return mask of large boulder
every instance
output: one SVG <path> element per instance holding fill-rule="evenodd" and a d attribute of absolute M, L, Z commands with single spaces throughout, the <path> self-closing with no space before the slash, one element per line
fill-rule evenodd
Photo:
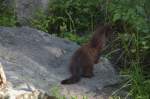
<path fill-rule="evenodd" d="M 57 37 L 41 31 L 27 27 L 16 27 L 12 28 L 6 27 L 0 27 L 0 61 L 4 67 L 4 68 L 8 82 L 9 81 L 12 83 L 14 88 L 19 88 L 23 86 L 30 86 L 33 90 L 34 88 L 42 90 L 50 94 L 50 90 L 57 86 L 59 89 L 61 94 L 68 96 L 71 95 L 76 95 L 80 97 L 80 96 L 87 95 L 92 98 L 88 98 L 91 99 L 103 95 L 99 93 L 106 86 L 112 85 L 117 83 L 118 81 L 118 76 L 110 62 L 105 58 L 101 58 L 101 62 L 95 66 L 94 73 L 95 71 L 95 75 L 92 79 L 83 78 L 79 83 L 71 85 L 62 85 L 61 86 L 60 81 L 70 76 L 70 74 L 68 70 L 68 65 L 70 58 L 73 53 L 80 46 L 75 43 Z"/>
<path fill-rule="evenodd" d="M 13 88 L 11 82 L 9 82 L 6 80 L 6 76 L 2 65 L 0 62 L 0 99 L 58 99 L 54 96 L 50 96 L 44 92 L 39 91 L 41 90 L 35 89 L 31 89 L 28 87 L 25 88 L 24 86 L 22 90 L 20 86 L 20 89 L 17 89 L 17 90 Z"/>

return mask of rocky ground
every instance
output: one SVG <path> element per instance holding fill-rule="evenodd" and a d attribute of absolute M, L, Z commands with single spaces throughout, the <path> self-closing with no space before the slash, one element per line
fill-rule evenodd
<path fill-rule="evenodd" d="M 74 43 L 43 32 L 38 30 L 27 27 L 10 28 L 6 27 L 0 27 L 0 61 L 2 64 L 8 81 L 12 83 L 13 88 L 17 90 L 34 90 L 38 89 L 49 94 L 52 94 L 51 90 L 52 90 L 57 87 L 60 91 L 60 94 L 67 96 L 67 97 L 72 96 L 78 96 L 79 99 L 81 99 L 80 97 L 85 95 L 89 97 L 89 99 L 108 99 L 109 94 L 105 91 L 102 89 L 106 86 L 112 85 L 118 83 L 119 79 L 119 76 L 118 76 L 110 62 L 105 58 L 101 58 L 101 62 L 99 64 L 95 65 L 95 75 L 92 79 L 87 79 L 83 78 L 79 83 L 71 85 L 62 85 L 61 86 L 60 81 L 68 77 L 69 77 L 68 65 L 70 57 L 73 53 L 79 46 L 78 45 Z"/>

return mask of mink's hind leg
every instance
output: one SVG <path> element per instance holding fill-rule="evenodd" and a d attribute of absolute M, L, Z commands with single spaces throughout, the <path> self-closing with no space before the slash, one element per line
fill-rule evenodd
<path fill-rule="evenodd" d="M 93 71 L 93 65 L 90 65 L 84 68 L 82 74 L 83 72 L 82 77 L 89 78 L 93 77 L 94 76 Z"/>

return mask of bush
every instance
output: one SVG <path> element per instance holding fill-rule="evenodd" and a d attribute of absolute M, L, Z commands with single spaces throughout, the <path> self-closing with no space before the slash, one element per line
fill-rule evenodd
<path fill-rule="evenodd" d="M 100 6 L 98 5 L 100 4 L 102 0 L 93 0 L 95 1 L 87 0 L 50 0 L 49 5 L 49 16 L 48 16 L 43 19 L 46 19 L 47 23 L 43 22 L 42 23 L 43 25 L 47 27 L 44 31 L 46 31 L 50 33 L 56 33 L 59 35 L 63 32 L 71 32 L 75 33 L 79 35 L 85 34 L 88 30 L 88 32 L 93 30 L 96 24 L 100 22 L 104 22 L 104 18 L 103 14 L 101 10 L 99 10 Z"/>
<path fill-rule="evenodd" d="M 16 19 L 13 8 L 7 6 L 5 1 L 7 0 L 0 0 L 0 26 L 15 26 L 16 23 Z"/>
<path fill-rule="evenodd" d="M 148 15 L 149 17 L 150 13 L 147 12 L 148 8 L 147 4 L 148 4 L 149 0 L 140 0 L 142 1 L 136 0 L 114 0 L 109 2 L 108 3 L 108 12 L 110 12 L 109 21 L 116 25 L 119 29 L 120 30 L 117 34 L 116 38 L 110 46 L 111 50 L 112 53 L 108 54 L 107 57 L 112 57 L 114 53 L 115 54 L 116 54 L 116 50 L 120 50 L 119 54 L 115 60 L 120 63 L 120 65 L 124 66 L 125 69 L 129 69 L 127 70 L 129 71 L 124 74 L 129 75 L 129 85 L 131 89 L 128 95 L 132 97 L 134 99 L 148 99 L 150 98 L 149 91 L 150 93 L 150 88 L 147 86 L 150 86 L 150 82 L 149 81 L 150 77 L 148 72 L 150 64 L 145 61 L 150 59 L 146 56 L 150 56 L 150 38 L 149 34 L 150 30 L 150 24 L 148 20 Z"/>

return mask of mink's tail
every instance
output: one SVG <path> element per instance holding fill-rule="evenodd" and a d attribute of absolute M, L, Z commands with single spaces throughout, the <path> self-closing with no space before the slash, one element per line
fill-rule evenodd
<path fill-rule="evenodd" d="M 81 78 L 82 71 L 83 71 L 81 67 L 81 65 L 83 65 L 81 61 L 82 59 L 81 60 L 82 56 L 81 58 L 82 54 L 83 53 L 77 52 L 79 53 L 75 53 L 72 60 L 74 61 L 70 61 L 73 63 L 70 63 L 70 70 L 71 76 L 70 77 L 66 79 L 61 81 L 61 84 L 73 84 L 79 82 Z"/>
<path fill-rule="evenodd" d="M 81 77 L 79 76 L 73 76 L 69 78 L 61 81 L 61 84 L 73 84 L 79 82 Z"/>
<path fill-rule="evenodd" d="M 81 78 L 81 70 L 79 69 L 82 69 L 78 67 L 81 65 L 76 65 L 76 68 L 74 65 L 73 67 L 71 71 L 72 71 L 71 74 L 72 72 L 72 76 L 71 77 L 61 81 L 61 84 L 73 84 L 79 82 Z"/>

